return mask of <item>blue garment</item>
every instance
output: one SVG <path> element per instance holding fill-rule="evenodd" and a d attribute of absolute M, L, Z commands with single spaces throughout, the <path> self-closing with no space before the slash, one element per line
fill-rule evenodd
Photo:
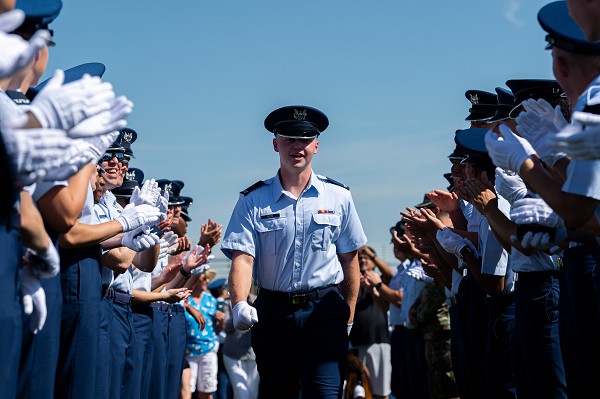
<path fill-rule="evenodd" d="M 168 342 L 168 332 L 169 314 L 168 310 L 153 308 L 152 333 L 152 357 L 150 375 L 150 387 L 148 399 L 165 399 L 167 396 L 167 364 Z"/>
<path fill-rule="evenodd" d="M 254 278 L 258 286 L 274 291 L 286 292 L 305 291 L 342 282 L 344 276 L 337 254 L 355 251 L 367 242 L 349 190 L 328 182 L 326 178 L 317 175 L 313 172 L 307 187 L 298 199 L 283 189 L 278 175 L 265 181 L 263 185 L 245 195 L 241 194 L 234 210 L 220 248 L 227 257 L 231 259 L 234 250 L 242 251 L 254 257 Z"/>
<path fill-rule="evenodd" d="M 189 313 L 185 313 L 187 332 L 187 348 L 188 352 L 187 356 L 192 357 L 196 357 L 208 353 L 215 345 L 217 341 L 217 336 L 215 330 L 215 315 L 217 308 L 217 301 L 208 291 L 204 291 L 199 304 L 194 298 L 190 297 L 189 304 L 193 307 L 201 311 L 207 321 L 204 330 L 201 330 L 197 322 Z"/>
<path fill-rule="evenodd" d="M 132 380 L 130 385 L 133 392 L 132 399 L 138 399 L 147 398 L 150 387 L 150 373 L 152 357 L 152 324 L 153 312 L 151 306 L 133 306 L 133 320 L 136 340 L 135 359 Z"/>
<path fill-rule="evenodd" d="M 167 399 L 179 399 L 180 391 L 181 377 L 185 361 L 186 341 L 186 330 L 185 311 L 183 306 L 178 304 L 174 304 L 170 306 L 170 312 L 167 337 L 168 342 L 167 347 Z"/>
<path fill-rule="evenodd" d="M 549 398 L 566 399 L 566 380 L 559 338 L 559 290 L 558 270 L 554 271 L 520 272 L 515 288 L 515 318 L 516 322 L 515 341 L 516 351 L 515 366 L 515 373 L 518 397 L 522 399 Z"/>
<path fill-rule="evenodd" d="M 341 396 L 343 381 L 341 376 L 345 375 L 346 363 L 349 342 L 346 327 L 350 310 L 347 304 L 338 292 L 330 292 L 321 298 L 301 305 L 294 305 L 290 301 L 278 300 L 260 292 L 253 305 L 257 310 L 259 322 L 252 327 L 252 346 L 256 355 L 257 368 L 260 375 L 259 390 L 259 398 L 264 399 L 297 398 L 300 389 L 304 398 L 314 398 L 337 399 Z"/>
<path fill-rule="evenodd" d="M 4 305 L 0 307 L 0 337 L 3 347 L 3 358 L 5 363 L 0 369 L 0 387 L 2 387 L 2 396 L 9 399 L 17 398 L 17 385 L 21 350 L 22 330 L 22 310 L 19 291 L 20 284 L 21 248 L 19 228 L 21 223 L 18 214 L 14 211 L 9 221 L 0 224 L 0 253 L 2 254 L 0 264 L 0 301 Z"/>

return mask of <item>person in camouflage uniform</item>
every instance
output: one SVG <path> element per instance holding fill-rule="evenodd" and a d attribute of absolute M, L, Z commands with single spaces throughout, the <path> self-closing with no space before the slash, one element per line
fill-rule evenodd
<path fill-rule="evenodd" d="M 423 332 L 429 392 L 431 399 L 447 399 L 459 397 L 451 361 L 450 348 L 450 329 L 449 306 L 446 302 L 446 297 L 443 284 L 435 279 L 425 286 L 408 313 L 412 324 Z M 423 263 L 423 267 L 427 274 L 434 275 L 438 268 L 432 263 L 427 264 Z"/>

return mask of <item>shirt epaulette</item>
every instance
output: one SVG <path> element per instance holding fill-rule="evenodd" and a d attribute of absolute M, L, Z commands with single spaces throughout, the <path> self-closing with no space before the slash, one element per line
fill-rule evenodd
<path fill-rule="evenodd" d="M 249 187 L 240 192 L 241 194 L 246 195 L 258 188 L 266 184 L 264 181 L 260 180 Z"/>
<path fill-rule="evenodd" d="M 349 186 L 346 185 L 342 183 L 330 178 L 326 176 L 324 177 L 324 181 L 341 187 L 346 188 L 344 189 L 350 190 Z"/>

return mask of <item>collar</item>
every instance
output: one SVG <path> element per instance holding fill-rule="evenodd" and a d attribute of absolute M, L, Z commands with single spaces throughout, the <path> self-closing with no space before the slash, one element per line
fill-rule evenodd
<path fill-rule="evenodd" d="M 278 172 L 273 178 L 272 190 L 273 200 L 278 201 L 282 195 L 284 195 L 285 191 L 282 186 L 279 174 L 279 170 Z M 304 192 L 307 192 L 313 188 L 319 193 L 322 193 L 324 189 L 324 184 L 312 170 L 311 175 L 308 184 Z"/>

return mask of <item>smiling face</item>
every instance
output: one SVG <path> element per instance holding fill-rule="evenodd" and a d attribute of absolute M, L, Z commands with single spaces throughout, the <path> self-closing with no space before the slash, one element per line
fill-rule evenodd
<path fill-rule="evenodd" d="M 107 152 L 102 158 L 102 166 L 106 172 L 103 175 L 106 185 L 106 189 L 112 189 L 116 187 L 120 187 L 122 185 L 124 173 L 123 170 L 124 166 L 123 159 L 121 159 L 122 153 L 114 152 Z"/>
<path fill-rule="evenodd" d="M 273 141 L 274 150 L 279 153 L 281 167 L 283 170 L 300 172 L 309 169 L 310 167 L 313 156 L 317 153 L 319 143 L 317 138 L 307 139 L 287 138 L 276 135 Z"/>

